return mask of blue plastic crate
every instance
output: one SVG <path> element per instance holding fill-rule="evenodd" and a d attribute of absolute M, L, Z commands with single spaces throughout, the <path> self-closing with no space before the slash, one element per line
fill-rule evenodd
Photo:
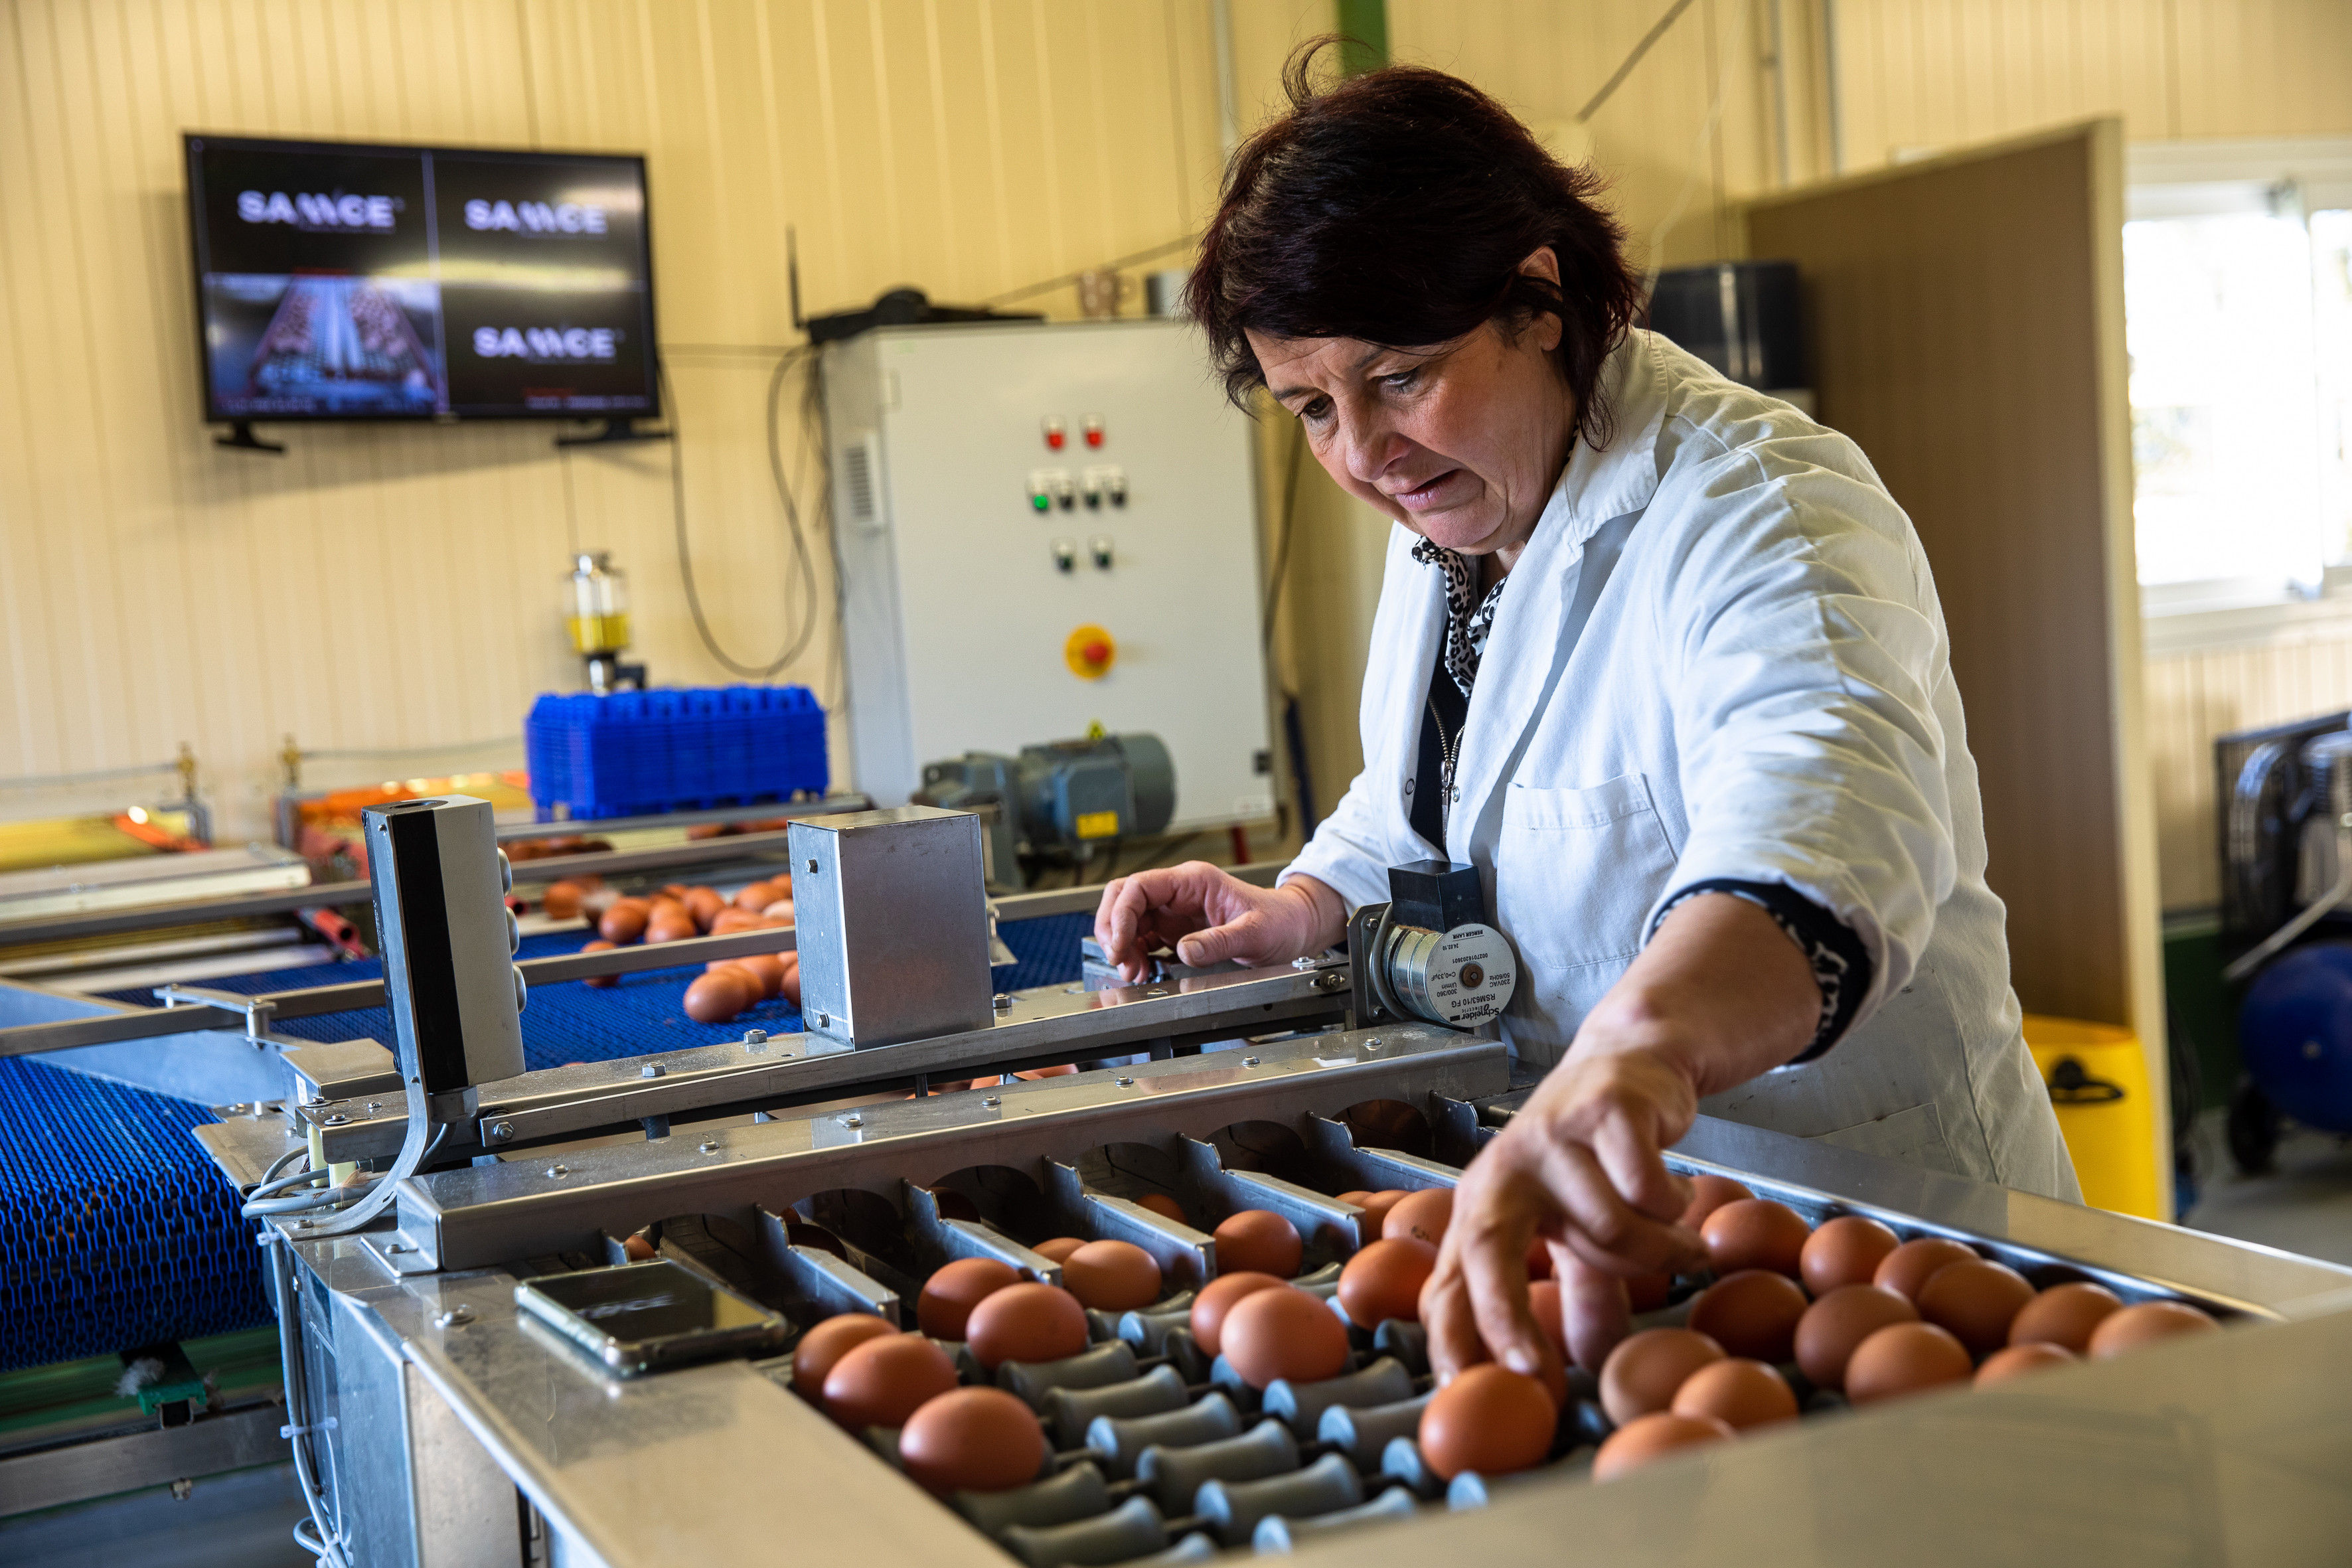
<path fill-rule="evenodd" d="M 684 808 L 788 800 L 799 792 L 821 796 L 830 784 L 824 711 L 807 687 L 740 686 L 609 694 L 545 694 L 535 701 L 525 728 L 532 795 L 543 816 L 562 805 L 574 819 L 611 818 Z"/>

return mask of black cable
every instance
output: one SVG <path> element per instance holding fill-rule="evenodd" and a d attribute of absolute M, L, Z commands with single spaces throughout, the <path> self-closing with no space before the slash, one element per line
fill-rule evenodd
<path fill-rule="evenodd" d="M 1648 31 L 1595 95 L 1574 117 L 1578 123 L 1587 122 L 1613 94 L 1638 64 L 1691 4 L 1693 0 L 1675 0 L 1666 12 Z"/>
<path fill-rule="evenodd" d="M 679 569 L 695 629 L 707 652 L 727 670 L 740 678 L 766 680 L 780 673 L 804 647 L 813 629 L 814 615 L 805 617 L 799 636 L 787 629 L 783 652 L 766 667 L 743 664 L 732 658 L 719 644 L 706 616 L 694 574 L 688 531 L 683 468 L 683 431 L 678 405 L 667 374 L 666 361 L 656 356 L 656 375 L 669 410 L 671 471 L 675 540 Z M 786 504 L 796 539 L 799 532 L 797 510 Z M 793 361 L 793 350 L 779 362 L 779 376 Z M 814 581 L 812 569 L 809 595 L 814 608 Z M 772 382 L 772 406 L 776 382 Z"/>
<path fill-rule="evenodd" d="M 1078 272 L 1074 272 L 998 294 L 982 301 L 982 308 L 992 308 L 1076 284 L 1088 271 L 1118 272 L 1138 264 L 1189 247 L 1198 240 L 1199 233 L 1193 233 Z"/>

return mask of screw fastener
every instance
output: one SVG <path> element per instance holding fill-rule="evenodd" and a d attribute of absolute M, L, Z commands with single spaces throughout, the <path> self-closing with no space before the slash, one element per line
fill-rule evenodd
<path fill-rule="evenodd" d="M 492 1142 L 504 1142 L 509 1140 L 515 1134 L 511 1121 L 500 1121 L 493 1124 L 488 1131 Z"/>

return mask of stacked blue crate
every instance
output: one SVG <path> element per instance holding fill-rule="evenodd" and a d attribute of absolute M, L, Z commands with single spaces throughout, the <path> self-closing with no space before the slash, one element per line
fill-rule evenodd
<path fill-rule="evenodd" d="M 797 793 L 822 796 L 829 784 L 824 711 L 806 687 L 727 686 L 611 694 L 546 694 L 537 699 L 526 724 L 526 742 L 532 793 L 543 818 L 562 805 L 573 819 L 613 818 L 679 809 L 791 800 Z"/>

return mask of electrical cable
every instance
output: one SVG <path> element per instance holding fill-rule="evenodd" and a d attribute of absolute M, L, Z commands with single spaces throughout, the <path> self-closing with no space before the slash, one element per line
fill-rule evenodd
<path fill-rule="evenodd" d="M 274 1226 L 263 1228 L 258 1240 L 268 1255 L 281 1356 L 281 1382 L 288 1420 L 285 1435 L 290 1439 L 295 1469 L 313 1534 L 306 1539 L 299 1521 L 294 1528 L 295 1542 L 330 1568 L 350 1568 L 337 1532 L 330 1529 L 321 1509 L 322 1493 L 306 1440 L 310 1431 L 304 1367 L 298 1347 L 299 1307 L 295 1300 L 289 1238 Z"/>
<path fill-rule="evenodd" d="M 1724 107 L 1725 94 L 1722 76 L 1717 73 L 1708 113 L 1692 144 L 1688 173 L 1668 214 L 1652 230 L 1646 251 L 1642 293 L 1645 302 L 1653 294 L 1661 268 L 1663 241 L 1686 211 L 1699 174 L 1698 152 L 1712 133 Z"/>
<path fill-rule="evenodd" d="M 1694 1 L 1675 0 L 1664 16 L 1651 27 L 1600 89 L 1574 117 L 1578 123 L 1587 122 L 1613 94 L 1639 63 Z"/>
<path fill-rule="evenodd" d="M 729 672 L 745 679 L 767 680 L 778 674 L 804 648 L 812 632 L 813 616 L 805 616 L 799 635 L 787 629 L 783 648 L 777 658 L 763 667 L 740 663 L 719 646 L 703 607 L 691 560 L 683 473 L 683 436 L 678 406 L 664 362 L 656 358 L 656 376 L 670 414 L 670 464 L 675 542 L 678 563 L 691 619 L 699 639 L 709 656 Z M 791 350 L 780 360 L 776 378 L 772 381 L 770 406 L 774 407 L 775 391 L 786 368 L 808 349 Z M 797 510 L 786 501 L 796 541 L 799 533 Z M 813 569 L 809 580 L 809 598 L 814 601 Z"/>
<path fill-rule="evenodd" d="M 982 308 L 990 309 L 1076 284 L 1088 271 L 1118 272 L 1130 267 L 1192 247 L 1201 236 L 1196 232 L 1141 251 L 1118 258 L 1103 264 L 1004 292 L 981 301 Z"/>

